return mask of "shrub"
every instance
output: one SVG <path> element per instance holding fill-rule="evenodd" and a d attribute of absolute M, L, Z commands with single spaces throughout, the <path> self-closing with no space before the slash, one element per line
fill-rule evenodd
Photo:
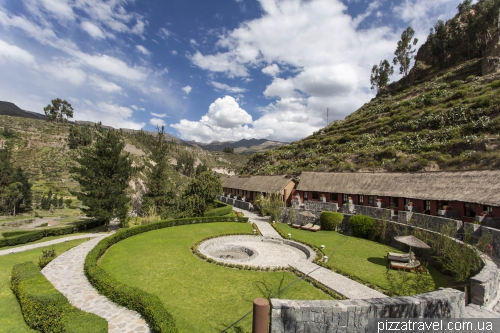
<path fill-rule="evenodd" d="M 4 232 L 3 231 L 2 236 L 6 238 L 9 237 L 17 236 L 23 234 L 25 234 L 31 231 L 25 230 L 22 231 L 20 230 L 16 231 L 10 231 Z"/>
<path fill-rule="evenodd" d="M 371 217 L 363 215 L 355 215 L 350 218 L 349 223 L 351 229 L 355 237 L 368 238 L 371 236 L 375 223 L 375 219 Z"/>
<path fill-rule="evenodd" d="M 99 259 L 105 252 L 110 247 L 114 244 L 129 237 L 149 231 L 161 229 L 174 226 L 198 223 L 223 222 L 248 222 L 248 218 L 201 217 L 192 217 L 180 219 L 162 221 L 139 226 L 134 228 L 120 230 L 113 235 L 101 241 L 89 253 L 86 258 L 84 266 L 84 271 L 89 281 L 99 292 L 107 297 L 114 302 L 136 311 L 143 315 L 148 322 L 152 331 L 163 333 L 175 333 L 179 332 L 174 319 L 170 313 L 165 309 L 164 305 L 158 297 L 138 289 L 119 282 L 111 276 L 97 264 Z"/>
<path fill-rule="evenodd" d="M 232 206 L 230 205 L 216 200 L 215 203 L 219 206 L 204 213 L 205 218 L 206 217 L 223 216 L 230 214 L 232 211 Z"/>
<path fill-rule="evenodd" d="M 335 212 L 323 211 L 320 216 L 321 228 L 324 230 L 337 230 L 338 226 L 342 223 L 344 216 L 342 213 Z"/>
<path fill-rule="evenodd" d="M 46 250 L 42 250 L 42 255 L 39 259 L 38 266 L 41 270 L 42 269 L 49 263 L 54 259 L 57 257 L 54 247 L 50 248 L 52 249 Z"/>
<path fill-rule="evenodd" d="M 450 85 L 451 88 L 455 88 L 459 86 L 463 83 L 461 80 L 455 80 L 451 82 Z"/>
<path fill-rule="evenodd" d="M 11 279 L 11 286 L 19 302 L 25 321 L 31 328 L 44 332 L 61 332 L 84 333 L 88 332 L 103 333 L 108 331 L 108 324 L 106 320 L 96 315 L 88 313 L 73 307 L 63 295 L 53 287 L 53 285 L 46 279 L 33 262 L 24 262 L 13 267 Z"/>

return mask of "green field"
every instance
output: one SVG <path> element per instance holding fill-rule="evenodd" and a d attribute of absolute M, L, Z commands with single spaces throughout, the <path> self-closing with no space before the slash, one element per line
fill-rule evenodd
<path fill-rule="evenodd" d="M 101 259 L 101 265 L 107 272 L 120 281 L 154 294 L 158 295 L 175 319 L 182 332 L 218 332 L 225 325 L 231 324 L 252 309 L 252 299 L 262 296 L 253 283 L 265 280 L 270 284 L 276 286 L 285 274 L 285 286 L 296 280 L 296 276 L 290 273 L 245 271 L 223 267 L 208 263 L 191 253 L 190 246 L 197 241 L 209 236 L 231 233 L 252 233 L 252 225 L 244 223 L 222 223 L 222 222 L 173 227 L 149 232 L 132 237 L 113 245 Z M 331 299 L 330 297 L 304 281 L 300 281 L 280 295 L 280 298 L 297 299 Z M 251 315 L 242 322 L 245 329 L 249 330 L 251 325 Z"/>
<path fill-rule="evenodd" d="M 334 269 L 363 281 L 380 287 L 385 290 L 389 289 L 389 285 L 386 275 L 388 264 L 386 257 L 387 252 L 402 252 L 389 246 L 364 239 L 343 235 L 337 232 L 329 231 L 312 232 L 305 230 L 295 229 L 286 224 L 278 223 L 277 227 L 285 234 L 291 233 L 292 239 L 312 244 L 319 248 L 321 245 L 325 245 L 324 253 L 329 257 L 328 266 Z M 440 287 L 448 287 L 449 283 L 443 274 L 430 267 L 429 272 L 432 283 L 432 289 L 436 289 Z M 414 273 L 407 273 L 414 275 Z"/>
<path fill-rule="evenodd" d="M 28 261 L 33 261 L 36 265 L 43 249 L 44 251 L 52 247 L 50 246 L 24 252 L 2 256 L 0 256 L 0 332 L 13 332 L 17 333 L 32 332 L 37 332 L 37 331 L 30 329 L 26 324 L 24 320 L 17 300 L 14 294 L 10 288 L 10 282 L 12 267 L 17 264 Z M 78 245 L 86 241 L 84 238 L 79 240 L 76 240 L 54 245 L 57 254 L 59 255 L 73 247 Z"/>

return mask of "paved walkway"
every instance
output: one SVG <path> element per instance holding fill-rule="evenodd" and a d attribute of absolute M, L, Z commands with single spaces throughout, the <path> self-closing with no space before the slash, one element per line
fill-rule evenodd
<path fill-rule="evenodd" d="M 85 258 L 89 251 L 96 246 L 98 242 L 111 234 L 100 234 L 94 239 L 73 248 L 59 256 L 46 266 L 42 271 L 46 278 L 68 299 L 70 303 L 84 311 L 92 313 L 104 318 L 108 321 L 108 329 L 110 333 L 128 332 L 149 332 L 149 327 L 143 318 L 136 312 L 118 305 L 110 301 L 104 296 L 100 295 L 91 285 L 84 274 L 83 268 Z"/>
<path fill-rule="evenodd" d="M 49 241 L 32 244 L 1 250 L 0 251 L 0 256 L 21 252 L 52 245 L 69 241 L 77 239 L 88 238 L 92 238 L 101 236 L 100 234 L 90 233 L 89 234 L 85 234 L 73 236 L 70 236 Z"/>
<path fill-rule="evenodd" d="M 387 297 L 386 295 L 337 273 L 306 260 L 300 259 L 288 264 L 291 266 L 321 283 L 329 288 L 350 299 L 361 299 L 382 298 Z M 247 218 L 249 216 L 249 221 L 255 223 L 264 237 L 278 238 L 282 238 L 274 228 L 268 223 L 268 218 L 259 216 L 255 213 L 244 210 L 242 210 Z"/>

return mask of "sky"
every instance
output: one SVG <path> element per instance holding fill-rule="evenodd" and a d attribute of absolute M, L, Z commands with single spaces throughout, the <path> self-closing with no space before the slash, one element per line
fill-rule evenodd
<path fill-rule="evenodd" d="M 14 103 L 22 109 L 42 113 L 44 108 L 54 98 L 66 99 L 74 107 L 74 119 L 98 122 L 117 128 L 153 130 L 164 125 L 167 132 L 188 141 L 235 141 L 254 138 L 291 142 L 301 139 L 326 126 L 328 109 L 328 122 L 344 118 L 375 96 L 375 91 L 370 89 L 371 67 L 384 59 L 391 61 L 402 31 L 411 25 L 419 41 L 417 47 L 424 43 L 431 27 L 440 19 L 445 20 L 456 15 L 457 0 L 195 0 L 0 0 L 0 100 Z M 393 80 L 401 78 L 396 65 Z"/>

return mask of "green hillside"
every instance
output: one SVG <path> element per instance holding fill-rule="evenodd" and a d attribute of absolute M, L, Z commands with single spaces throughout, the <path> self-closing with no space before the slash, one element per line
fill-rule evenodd
<path fill-rule="evenodd" d="M 310 136 L 292 144 L 254 155 L 244 168 L 244 174 L 281 174 L 298 175 L 303 171 L 379 171 L 426 171 L 480 169 L 500 169 L 500 70 L 488 68 L 489 74 L 483 75 L 483 61 L 498 59 L 500 32 L 497 27 L 500 0 L 484 0 L 474 5 L 467 0 L 458 7 L 458 15 L 444 23 L 438 22 L 417 54 L 415 65 L 406 77 L 381 89 L 376 97 L 342 120 L 333 123 Z"/>

